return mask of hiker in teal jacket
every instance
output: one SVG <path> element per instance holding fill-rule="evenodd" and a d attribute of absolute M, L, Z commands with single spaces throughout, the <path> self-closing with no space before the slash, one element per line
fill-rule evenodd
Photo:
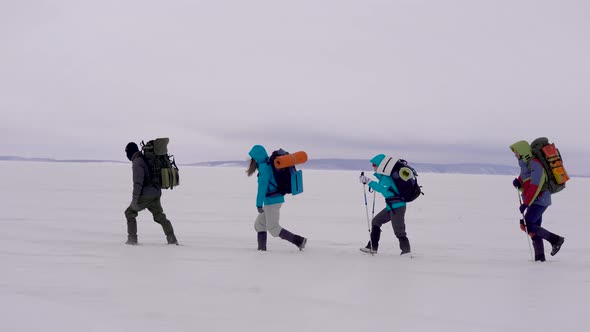
<path fill-rule="evenodd" d="M 256 145 L 249 151 L 249 156 L 251 157 L 250 164 L 246 172 L 248 176 L 253 175 L 258 169 L 258 187 L 256 201 L 256 207 L 259 214 L 256 219 L 254 227 L 257 232 L 258 246 L 258 250 L 262 251 L 266 251 L 267 231 L 274 237 L 279 237 L 292 243 L 302 251 L 306 244 L 307 239 L 298 235 L 296 235 L 281 227 L 279 223 L 280 213 L 280 209 L 285 200 L 283 195 L 277 191 L 277 183 L 275 179 L 272 167 L 270 164 L 269 157 L 264 147 L 260 145 Z"/>
<path fill-rule="evenodd" d="M 360 176 L 360 182 L 369 186 L 369 188 L 383 195 L 387 206 L 372 219 L 372 227 L 370 236 L 371 240 L 366 247 L 360 248 L 361 251 L 369 253 L 376 253 L 378 249 L 382 225 L 391 221 L 395 236 L 398 238 L 401 251 L 401 255 L 408 254 L 411 252 L 410 243 L 406 233 L 405 224 L 406 203 L 397 197 L 398 190 L 391 176 L 377 172 L 378 169 L 387 169 L 387 165 L 382 165 L 382 163 L 391 162 L 389 158 L 386 160 L 385 154 L 379 154 L 370 160 L 375 171 L 374 175 L 378 181 L 374 181 L 363 175 Z"/>

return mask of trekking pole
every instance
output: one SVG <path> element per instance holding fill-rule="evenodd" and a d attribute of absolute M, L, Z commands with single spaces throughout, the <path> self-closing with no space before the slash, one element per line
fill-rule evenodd
<path fill-rule="evenodd" d="M 373 198 L 372 211 L 371 220 L 375 219 L 374 218 L 375 212 L 375 202 L 376 194 L 374 190 L 373 191 Z"/>
<path fill-rule="evenodd" d="M 371 255 L 374 255 L 372 242 L 371 235 L 371 221 L 369 218 L 368 205 L 366 191 L 366 184 L 363 184 L 364 201 L 365 201 L 366 214 L 368 226 L 369 237 L 369 241 L 371 253 Z M 365 172 L 361 172 L 361 176 L 363 176 Z"/>
<path fill-rule="evenodd" d="M 530 237 L 528 233 L 528 227 L 527 227 L 525 218 L 524 213 L 521 212 L 522 219 L 521 220 L 525 226 L 525 231 L 526 229 L 525 235 L 527 239 L 527 242 L 529 246 L 529 250 L 531 255 L 531 260 L 534 261 L 534 257 L 531 245 L 531 242 Z M 520 195 L 520 193 L 517 188 L 517 193 L 520 205 L 522 205 L 523 204 L 522 199 Z"/>

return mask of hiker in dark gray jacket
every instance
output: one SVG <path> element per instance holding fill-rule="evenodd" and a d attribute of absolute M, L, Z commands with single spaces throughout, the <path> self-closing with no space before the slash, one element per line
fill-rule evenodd
<path fill-rule="evenodd" d="M 152 213 L 154 221 L 161 225 L 166 236 L 168 244 L 178 244 L 171 222 L 166 218 L 161 205 L 161 189 L 150 182 L 150 171 L 146 162 L 136 143 L 131 142 L 127 144 L 125 151 L 128 159 L 132 162 L 133 184 L 132 202 L 129 207 L 125 210 L 125 214 L 127 221 L 128 239 L 126 244 L 135 245 L 138 243 L 137 234 L 137 225 L 136 218 L 139 211 L 147 209 Z"/>

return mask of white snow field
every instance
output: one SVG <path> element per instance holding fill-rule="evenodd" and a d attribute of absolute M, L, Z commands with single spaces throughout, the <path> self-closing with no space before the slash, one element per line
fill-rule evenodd
<path fill-rule="evenodd" d="M 369 239 L 362 191 L 357 172 L 304 170 L 304 194 L 288 198 L 281 211 L 281 226 L 309 238 L 307 248 L 301 252 L 289 243 L 269 236 L 269 252 L 257 252 L 253 223 L 257 213 L 255 205 L 256 177 L 248 178 L 242 168 L 181 167 L 181 187 L 164 193 L 163 205 L 182 246 L 167 246 L 161 228 L 146 210 L 138 218 L 140 246 L 125 246 L 126 226 L 123 212 L 131 200 L 131 164 L 97 164 L 0 162 L 3 186 L 0 240 L 0 331 L 25 331 L 282 331 L 589 331 L 590 262 L 587 207 L 590 179 L 573 178 L 565 191 L 553 196 L 553 206 L 546 212 L 543 226 L 567 238 L 561 252 L 555 257 L 549 256 L 550 246 L 546 243 L 547 263 L 531 263 L 526 235 L 519 230 L 518 200 L 509 176 L 419 174 L 425 195 L 409 206 L 405 221 L 415 258 L 401 258 L 390 224 L 384 225 L 379 255 L 371 256 L 358 251 Z M 377 209 L 383 208 L 383 198 L 377 197 Z"/>

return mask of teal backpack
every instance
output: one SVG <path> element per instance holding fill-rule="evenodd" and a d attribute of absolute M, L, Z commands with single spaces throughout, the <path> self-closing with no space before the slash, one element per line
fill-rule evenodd
<path fill-rule="evenodd" d="M 273 151 L 269 159 L 269 163 L 272 169 L 276 183 L 276 187 L 273 183 L 269 184 L 275 188 L 266 196 L 272 196 L 277 194 L 286 195 L 286 194 L 297 195 L 303 192 L 303 182 L 302 171 L 295 168 L 295 166 L 290 166 L 282 169 L 278 169 L 275 164 L 275 159 L 278 157 L 288 155 L 289 153 L 282 149 Z"/>

